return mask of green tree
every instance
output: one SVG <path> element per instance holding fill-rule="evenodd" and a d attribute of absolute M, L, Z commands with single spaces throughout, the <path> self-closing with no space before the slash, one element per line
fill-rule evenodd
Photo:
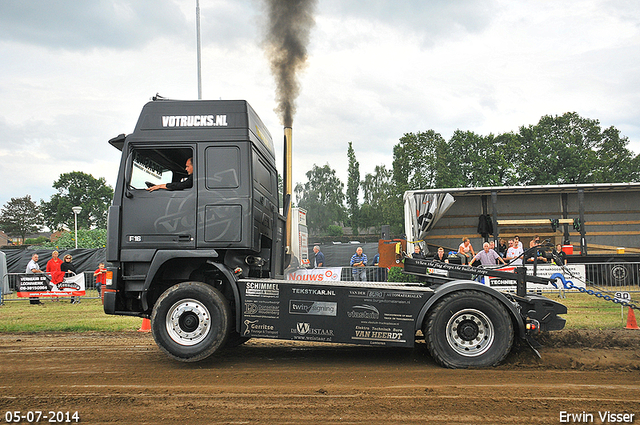
<path fill-rule="evenodd" d="M 627 137 L 621 136 L 619 130 L 612 126 L 602 131 L 600 141 L 597 152 L 598 167 L 594 172 L 595 182 L 606 183 L 633 182 L 640 181 L 640 155 L 634 156 L 633 152 L 628 149 L 629 141 Z"/>
<path fill-rule="evenodd" d="M 328 164 L 322 167 L 318 167 L 315 163 L 311 169 L 306 174 L 308 181 L 303 185 L 298 183 L 295 189 L 298 206 L 307 210 L 307 222 L 309 229 L 320 231 L 326 231 L 330 225 L 344 222 L 346 215 L 344 204 L 345 196 L 343 192 L 345 186 L 336 175 L 335 170 L 331 169 Z"/>
<path fill-rule="evenodd" d="M 78 248 L 94 249 L 98 248 L 102 248 L 106 246 L 107 233 L 106 229 L 78 229 Z M 69 231 L 63 233 L 59 238 L 53 241 L 46 241 L 40 246 L 51 248 L 60 249 L 69 248 L 67 249 L 75 248 L 75 231 Z"/>
<path fill-rule="evenodd" d="M 352 142 L 348 142 L 348 149 L 347 153 L 348 159 L 348 175 L 346 200 L 348 208 L 350 224 L 354 235 L 358 235 L 358 228 L 360 224 L 360 220 L 359 201 L 358 202 L 360 183 L 360 178 L 359 163 L 356 159 L 355 152 L 352 145 Z"/>
<path fill-rule="evenodd" d="M 446 143 L 442 135 L 432 130 L 419 133 L 408 133 L 403 136 L 393 150 L 393 177 L 398 191 L 402 194 L 406 190 L 431 188 L 438 187 L 438 182 L 442 177 L 438 173 L 442 166 L 439 160 L 443 160 L 443 154 L 446 150 Z"/>
<path fill-rule="evenodd" d="M 27 234 L 38 232 L 42 227 L 42 215 L 38 206 L 31 199 L 31 195 L 27 195 L 21 198 L 13 198 L 5 204 L 0 212 L 0 225 L 5 233 L 9 235 L 18 236 L 24 241 Z"/>
<path fill-rule="evenodd" d="M 558 116 L 543 116 L 537 124 L 520 128 L 519 137 L 522 146 L 515 165 L 521 172 L 520 184 L 530 185 L 593 183 L 597 181 L 598 157 L 597 150 L 601 141 L 601 133 L 598 121 L 580 117 L 577 113 L 573 112 Z"/>
<path fill-rule="evenodd" d="M 374 227 L 378 228 L 383 224 L 389 223 L 390 210 L 388 208 L 395 194 L 393 186 L 392 171 L 387 169 L 384 165 L 375 166 L 374 173 L 367 173 L 361 184 L 363 191 L 364 201 L 360 208 L 361 218 L 361 224 L 365 227 Z"/>
<path fill-rule="evenodd" d="M 113 196 L 113 189 L 107 184 L 104 178 L 95 178 L 89 174 L 75 171 L 69 173 L 61 174 L 58 180 L 54 182 L 53 187 L 59 191 L 52 196 L 49 202 L 41 202 L 46 225 L 52 230 L 61 228 L 65 226 L 69 229 L 74 229 L 74 215 L 71 207 L 78 206 L 82 207 L 82 211 L 78 216 L 78 228 L 106 228 L 108 208 Z"/>
<path fill-rule="evenodd" d="M 443 137 L 433 130 L 418 133 L 408 133 L 403 136 L 393 150 L 393 178 L 392 191 L 385 209 L 384 217 L 394 233 L 401 233 L 404 227 L 403 198 L 404 192 L 408 190 L 425 189 L 439 187 L 439 182 L 446 178 L 451 179 L 453 174 L 445 165 L 447 161 L 446 156 L 447 146 Z"/>
<path fill-rule="evenodd" d="M 439 177 L 435 187 L 481 187 L 510 185 L 517 182 L 516 176 L 513 172 L 513 161 L 516 152 L 519 147 L 517 139 L 511 134 L 482 136 L 470 131 L 456 130 L 447 144 L 448 147 L 442 156 L 436 162 L 437 173 Z"/>

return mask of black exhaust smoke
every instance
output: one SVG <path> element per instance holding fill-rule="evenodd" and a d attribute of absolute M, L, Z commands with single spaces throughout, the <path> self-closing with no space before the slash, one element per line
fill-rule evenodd
<path fill-rule="evenodd" d="M 291 128 L 296 109 L 295 101 L 300 91 L 300 85 L 297 78 L 297 73 L 305 67 L 307 56 L 307 47 L 310 36 L 310 31 L 315 23 L 313 14 L 318 0 L 264 0 L 268 17 L 265 40 L 265 50 L 270 63 L 272 73 L 275 77 L 277 89 L 276 98 L 278 105 L 275 109 L 281 119 L 283 126 Z"/>

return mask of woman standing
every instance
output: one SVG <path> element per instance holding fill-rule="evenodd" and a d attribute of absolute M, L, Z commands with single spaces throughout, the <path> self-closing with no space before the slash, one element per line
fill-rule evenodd
<path fill-rule="evenodd" d="M 64 256 L 64 260 L 60 267 L 60 270 L 65 273 L 65 276 L 72 276 L 76 275 L 76 271 L 75 266 L 72 262 L 72 256 L 68 254 Z M 73 304 L 81 302 L 76 296 L 72 296 L 70 302 Z"/>
<path fill-rule="evenodd" d="M 52 251 L 52 257 L 47 263 L 46 272 L 50 274 L 51 278 L 51 282 L 54 286 L 62 282 L 64 278 L 64 272 L 61 271 L 62 260 L 59 257 L 58 251 Z"/>

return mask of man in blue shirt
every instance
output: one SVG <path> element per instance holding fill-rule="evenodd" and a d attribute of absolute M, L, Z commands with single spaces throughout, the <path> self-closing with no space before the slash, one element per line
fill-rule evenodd
<path fill-rule="evenodd" d="M 324 255 L 320 250 L 319 246 L 315 245 L 313 248 L 314 254 L 315 252 L 314 268 L 324 267 L 325 265 L 325 259 Z"/>
<path fill-rule="evenodd" d="M 350 264 L 352 268 L 353 280 L 366 281 L 366 272 L 365 268 L 367 264 L 367 256 L 363 252 L 362 247 L 358 247 L 355 254 L 351 257 Z M 358 269 L 360 267 L 363 269 Z"/>

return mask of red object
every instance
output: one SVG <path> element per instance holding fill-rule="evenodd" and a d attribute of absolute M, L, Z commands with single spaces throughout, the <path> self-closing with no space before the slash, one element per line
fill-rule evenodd
<path fill-rule="evenodd" d="M 573 245 L 562 245 L 562 250 L 565 254 L 569 255 L 573 255 Z"/>
<path fill-rule="evenodd" d="M 402 252 L 406 252 L 407 246 L 406 240 L 399 239 L 389 240 L 382 240 L 382 239 L 378 241 L 378 252 L 380 256 L 378 266 L 386 268 L 395 267 L 403 267 L 404 265 L 401 257 L 396 255 L 396 245 L 400 242 Z M 373 255 L 370 257 L 373 258 Z"/>
<path fill-rule="evenodd" d="M 629 307 L 627 322 L 625 329 L 632 329 L 636 330 L 640 329 L 638 326 L 633 309 Z"/>
<path fill-rule="evenodd" d="M 150 320 L 145 318 L 146 319 L 143 319 L 141 327 L 138 330 L 138 332 L 149 332 L 151 331 Z"/>
<path fill-rule="evenodd" d="M 62 260 L 58 258 L 53 260 L 53 258 L 47 262 L 46 272 L 51 274 L 51 284 L 57 284 L 62 282 L 66 272 L 62 272 L 61 269 Z"/>

